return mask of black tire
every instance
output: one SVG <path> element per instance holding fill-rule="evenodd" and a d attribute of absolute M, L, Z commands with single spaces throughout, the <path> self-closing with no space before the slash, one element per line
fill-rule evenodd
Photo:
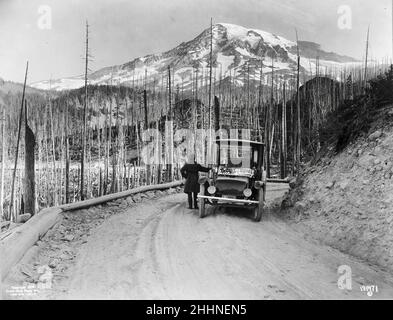
<path fill-rule="evenodd" d="M 265 193 L 263 188 L 261 188 L 258 193 L 258 197 L 259 203 L 253 210 L 253 217 L 255 222 L 260 222 L 262 217 L 264 201 L 264 195 Z"/>
<path fill-rule="evenodd" d="M 199 198 L 199 216 L 200 218 L 204 218 L 206 215 L 206 207 L 205 209 L 206 200 L 203 198 Z M 202 185 L 200 187 L 200 193 L 201 195 L 205 195 L 205 187 L 206 186 Z"/>
<path fill-rule="evenodd" d="M 253 210 L 254 214 L 254 218 L 253 216 L 255 222 L 260 222 L 262 217 L 262 209 L 260 205 L 256 206 Z"/>

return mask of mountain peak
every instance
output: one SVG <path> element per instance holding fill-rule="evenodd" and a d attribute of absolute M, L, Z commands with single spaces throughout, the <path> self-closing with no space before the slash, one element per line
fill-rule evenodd
<path fill-rule="evenodd" d="M 235 78 L 238 83 L 242 82 L 249 73 L 251 80 L 259 80 L 261 64 L 265 61 L 262 72 L 265 76 L 272 71 L 270 61 L 274 59 L 274 72 L 286 77 L 292 76 L 297 68 L 296 43 L 283 37 L 259 29 L 249 28 L 229 23 L 215 23 L 213 27 L 213 54 L 212 58 L 213 76 L 216 82 L 221 78 Z M 163 85 L 166 80 L 164 76 L 167 71 L 169 65 L 172 69 L 175 83 L 186 89 L 191 86 L 197 71 L 201 81 L 206 81 L 208 68 L 210 64 L 210 48 L 211 36 L 209 27 L 194 39 L 187 42 L 183 42 L 176 47 L 166 52 L 140 57 L 121 65 L 104 68 L 89 74 L 89 84 L 113 84 L 134 85 L 136 80 L 144 78 L 147 72 L 147 82 L 153 82 L 157 85 Z M 315 70 L 315 58 L 320 57 L 319 65 L 323 67 L 355 61 L 351 58 L 323 51 L 318 44 L 306 40 L 299 43 L 302 72 L 307 73 L 310 69 Z M 44 81 L 32 84 L 35 88 L 49 89 L 49 85 L 56 90 L 64 90 L 82 87 L 84 82 L 82 77 L 73 77 L 50 81 Z"/>
<path fill-rule="evenodd" d="M 252 29 L 237 25 L 229 23 L 218 23 L 215 25 L 219 28 L 222 27 L 226 29 L 230 39 L 238 39 L 255 41 L 259 41 L 261 40 L 273 46 L 280 45 L 287 47 L 291 47 L 297 44 L 280 36 L 258 29 Z"/>

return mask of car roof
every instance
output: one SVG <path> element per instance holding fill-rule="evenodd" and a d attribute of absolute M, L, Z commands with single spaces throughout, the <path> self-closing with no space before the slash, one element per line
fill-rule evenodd
<path fill-rule="evenodd" d="M 264 143 L 255 141 L 239 139 L 217 139 L 216 142 L 239 142 L 243 144 L 249 144 L 260 145 L 264 145 Z"/>

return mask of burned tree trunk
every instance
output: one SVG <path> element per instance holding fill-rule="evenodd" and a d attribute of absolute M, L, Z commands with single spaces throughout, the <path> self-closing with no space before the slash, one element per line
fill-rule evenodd
<path fill-rule="evenodd" d="M 144 110 L 144 129 L 145 131 L 149 129 L 148 111 L 147 96 L 147 92 L 146 87 L 145 90 L 143 92 Z M 147 163 L 146 166 L 146 184 L 150 184 L 151 174 L 151 167 L 149 163 Z"/>
<path fill-rule="evenodd" d="M 65 123 L 65 202 L 68 203 L 70 202 L 69 193 L 69 183 L 70 165 L 69 144 L 68 120 L 68 115 L 69 111 L 68 104 L 66 101 Z"/>
<path fill-rule="evenodd" d="M 89 53 L 88 44 L 88 37 L 89 33 L 88 28 L 88 24 L 86 21 L 86 34 L 85 67 L 85 94 L 84 98 L 83 119 L 83 128 L 82 135 L 81 140 L 82 138 L 81 144 L 82 148 L 81 155 L 81 165 L 80 188 L 80 200 L 82 201 L 85 199 L 84 188 L 85 154 L 86 152 L 86 139 L 87 123 L 86 125 L 87 119 L 87 115 L 88 93 L 88 57 Z"/>
<path fill-rule="evenodd" d="M 147 130 L 149 127 L 148 118 L 148 114 L 147 97 L 147 93 L 146 88 L 143 92 L 144 109 L 144 130 Z"/>
<path fill-rule="evenodd" d="M 25 93 L 26 83 L 28 71 L 28 61 L 26 65 L 25 77 L 22 96 L 20 113 L 19 117 L 18 134 L 17 139 L 15 156 L 13 174 L 12 173 L 11 190 L 11 197 L 9 211 L 9 218 L 11 218 L 13 210 L 14 197 L 15 183 L 17 167 L 19 151 L 19 143 L 20 139 L 22 122 L 23 116 L 23 110 L 25 99 Z M 14 217 L 15 222 L 17 218 L 18 217 Z"/>
<path fill-rule="evenodd" d="M 299 44 L 297 32 L 296 30 L 297 48 L 297 80 L 296 101 L 297 112 L 296 133 L 296 165 L 297 175 L 299 175 L 300 171 L 300 167 L 301 147 L 301 121 L 300 100 L 300 91 L 299 93 L 300 85 L 300 59 Z"/>
<path fill-rule="evenodd" d="M 5 124 L 6 126 L 5 119 L 5 106 L 4 106 L 2 114 L 2 129 L 1 133 L 2 137 L 1 139 L 2 143 L 1 148 L 2 149 L 1 154 L 1 173 L 0 180 L 1 178 L 0 187 L 0 217 L 4 217 L 5 218 L 3 205 L 4 193 L 4 181 L 5 161 L 6 157 L 5 152 L 6 152 L 5 141 Z"/>
<path fill-rule="evenodd" d="M 169 123 L 169 121 L 173 121 L 172 112 L 172 104 L 171 79 L 171 75 L 170 66 L 168 66 L 168 95 L 169 113 L 166 118 L 166 126 L 165 124 L 166 137 L 168 138 L 165 143 L 166 143 L 167 152 L 166 175 L 166 181 L 172 181 L 173 173 L 172 162 L 173 164 L 173 150 L 172 152 L 173 144 L 173 129 L 172 124 Z"/>
<path fill-rule="evenodd" d="M 281 114 L 281 153 L 280 157 L 281 161 L 281 177 L 283 180 L 286 176 L 287 166 L 287 153 L 286 149 L 287 147 L 286 141 L 287 135 L 287 130 L 286 125 L 287 127 L 286 112 L 286 86 L 284 82 L 283 89 L 283 98 Z"/>
<path fill-rule="evenodd" d="M 215 131 L 218 131 L 220 128 L 220 105 L 219 100 L 217 96 L 215 96 L 214 99 L 214 106 L 215 124 Z"/>
<path fill-rule="evenodd" d="M 35 213 L 35 158 L 34 154 L 35 146 L 35 138 L 34 134 L 28 124 L 27 113 L 27 107 L 25 104 L 25 167 L 24 190 L 24 214 L 28 213 L 33 216 Z"/>

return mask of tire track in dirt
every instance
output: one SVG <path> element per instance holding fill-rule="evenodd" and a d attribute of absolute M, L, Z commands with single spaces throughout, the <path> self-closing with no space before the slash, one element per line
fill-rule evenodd
<path fill-rule="evenodd" d="M 160 213 L 175 204 L 163 202 L 160 198 L 153 201 L 144 202 L 128 209 L 124 212 L 114 216 L 96 229 L 90 238 L 87 246 L 79 252 L 77 265 L 73 269 L 72 276 L 64 282 L 68 282 L 66 294 L 59 298 L 84 299 L 90 298 L 97 299 L 107 299 L 111 298 L 124 299 L 128 298 L 136 299 L 144 292 L 139 280 L 140 269 L 144 267 L 145 249 L 141 255 L 138 251 L 138 247 L 145 241 L 144 234 L 150 234 L 152 229 L 159 219 Z"/>
<path fill-rule="evenodd" d="M 53 287 L 51 298 L 80 299 L 349 299 L 368 299 L 367 295 L 359 289 L 361 285 L 379 285 L 379 292 L 374 298 L 393 298 L 393 285 L 392 276 L 349 256 L 310 240 L 274 216 L 266 213 L 260 223 L 253 222 L 250 214 L 240 210 L 227 213 L 210 210 L 207 218 L 199 219 L 197 210 L 185 209 L 185 194 L 174 194 L 126 208 L 124 212 L 113 215 L 92 231 L 87 243 L 80 248 L 69 274 Z M 353 270 L 353 291 L 339 291 L 337 284 L 337 267 L 344 264 L 349 265 Z M 283 188 L 277 187 L 272 193 L 275 197 L 283 194 Z"/>

